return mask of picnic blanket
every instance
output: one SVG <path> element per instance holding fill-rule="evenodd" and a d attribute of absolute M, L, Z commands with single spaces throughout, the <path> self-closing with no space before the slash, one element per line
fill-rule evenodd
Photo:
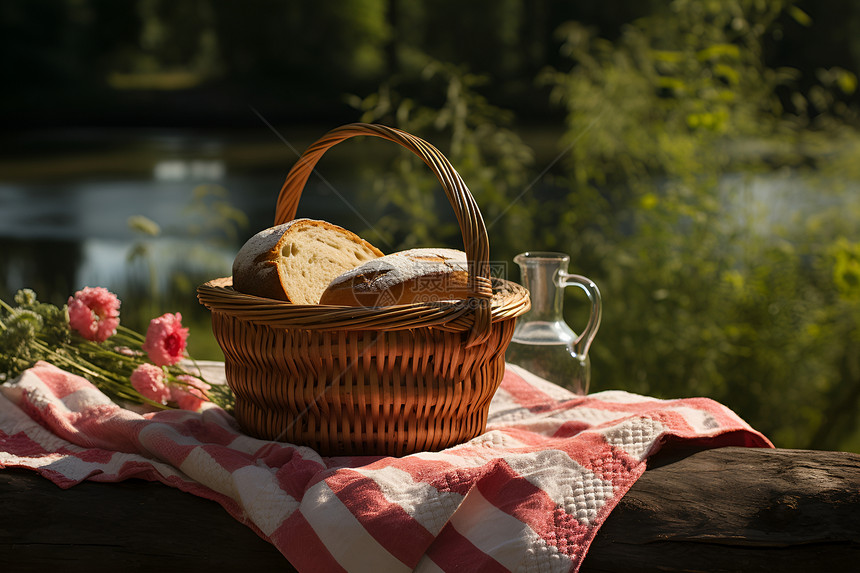
<path fill-rule="evenodd" d="M 86 480 L 112 482 L 133 478 L 156 481 L 220 503 L 230 514 L 276 546 L 298 571 L 577 571 L 596 532 L 618 502 L 645 469 L 646 459 L 671 440 L 693 441 L 705 447 L 735 446 L 772 447 L 771 443 L 725 406 L 706 398 L 662 400 L 615 390 L 580 397 L 510 365 L 491 406 L 487 431 L 471 441 L 440 452 L 429 452 L 400 457 L 322 457 L 310 448 L 252 438 L 242 434 L 229 414 L 214 405 L 199 412 L 173 411 L 140 414 L 115 404 L 86 380 L 46 363 L 40 363 L 0 387 L 0 467 L 31 468 L 64 489 Z"/>

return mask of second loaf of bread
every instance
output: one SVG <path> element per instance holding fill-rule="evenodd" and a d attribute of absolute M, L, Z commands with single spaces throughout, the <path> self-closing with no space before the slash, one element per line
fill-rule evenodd
<path fill-rule="evenodd" d="M 467 287 L 468 279 L 467 260 L 464 252 L 452 249 L 419 248 L 394 253 L 365 263 L 336 277 L 322 294 L 319 304 L 374 307 L 462 299 L 468 298 L 469 292 Z"/>

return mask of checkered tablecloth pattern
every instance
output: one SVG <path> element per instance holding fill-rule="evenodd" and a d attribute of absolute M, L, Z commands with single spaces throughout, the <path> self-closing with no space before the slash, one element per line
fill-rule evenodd
<path fill-rule="evenodd" d="M 0 467 L 31 468 L 64 489 L 84 480 L 114 482 L 130 478 L 150 479 L 217 502 L 235 518 L 275 545 L 298 571 L 577 571 L 600 525 L 644 470 L 647 458 L 668 441 L 693 441 L 704 447 L 737 446 L 772 447 L 771 443 L 725 406 L 705 398 L 661 400 L 615 390 L 579 397 L 510 365 L 493 401 L 486 433 L 466 443 L 440 452 L 427 452 L 401 457 L 322 457 L 309 448 L 255 439 L 241 433 L 231 416 L 214 405 L 200 412 L 172 411 L 139 414 L 115 404 L 85 379 L 42 362 L 0 387 Z"/>

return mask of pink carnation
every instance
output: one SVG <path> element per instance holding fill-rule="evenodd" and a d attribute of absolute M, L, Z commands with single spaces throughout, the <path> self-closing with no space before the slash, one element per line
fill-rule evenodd
<path fill-rule="evenodd" d="M 159 367 L 148 363 L 144 363 L 137 367 L 130 376 L 131 385 L 143 396 L 160 404 L 166 404 L 171 398 L 171 390 L 166 385 L 164 371 Z"/>
<path fill-rule="evenodd" d="M 115 333 L 120 322 L 119 317 L 120 302 L 116 295 L 102 287 L 86 287 L 68 299 L 69 326 L 88 340 L 96 342 L 103 342 Z"/>
<path fill-rule="evenodd" d="M 204 402 L 210 401 L 206 393 L 212 386 L 195 377 L 188 375 L 180 375 L 175 378 L 184 383 L 176 384 L 171 387 L 171 399 L 176 401 L 179 408 L 192 411 L 198 411 Z"/>
<path fill-rule="evenodd" d="M 151 320 L 142 349 L 146 351 L 151 361 L 158 366 L 162 366 L 175 364 L 181 360 L 185 349 L 189 329 L 182 327 L 180 313 L 173 314 L 167 313 L 160 317 Z"/>

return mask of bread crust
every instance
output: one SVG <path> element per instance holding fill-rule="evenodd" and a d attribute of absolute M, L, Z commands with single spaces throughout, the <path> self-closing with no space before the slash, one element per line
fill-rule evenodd
<path fill-rule="evenodd" d="M 297 293 L 290 295 L 291 290 L 296 288 L 287 274 L 286 265 L 282 264 L 285 258 L 283 250 L 300 231 L 313 227 L 332 233 L 335 238 L 353 243 L 356 247 L 367 250 L 371 257 L 382 257 L 383 253 L 377 248 L 353 233 L 336 225 L 323 221 L 304 218 L 293 220 L 261 231 L 249 239 L 238 252 L 233 263 L 232 269 L 233 289 L 246 294 L 296 303 Z M 337 267 L 328 273 L 333 276 L 342 271 L 342 268 Z"/>
<path fill-rule="evenodd" d="M 370 261 L 335 278 L 321 296 L 319 304 L 374 307 L 452 300 L 461 300 L 469 297 L 467 260 L 464 252 L 452 249 L 419 248 L 398 252 Z"/>

